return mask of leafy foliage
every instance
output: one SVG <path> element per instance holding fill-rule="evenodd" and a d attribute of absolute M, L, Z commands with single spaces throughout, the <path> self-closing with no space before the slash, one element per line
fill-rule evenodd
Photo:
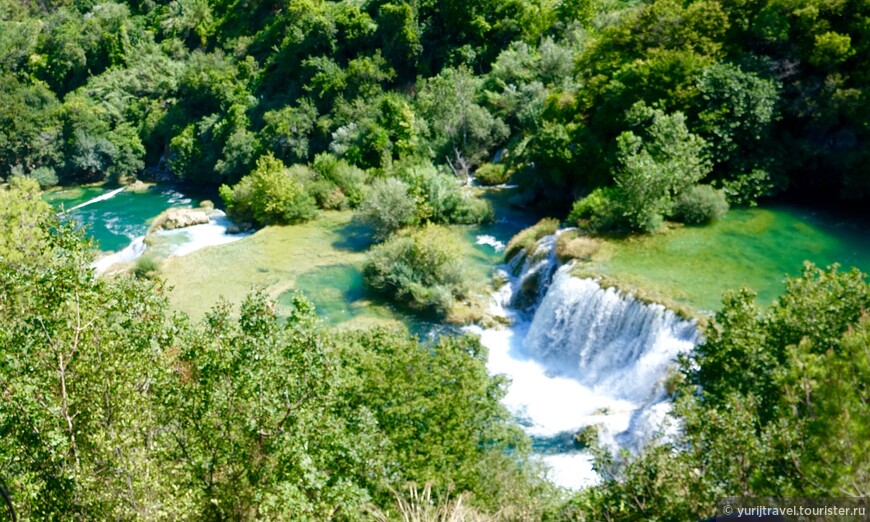
<path fill-rule="evenodd" d="M 455 254 L 459 248 L 459 243 L 449 230 L 439 226 L 431 225 L 396 236 L 372 248 L 363 269 L 363 275 L 366 285 L 377 293 L 384 294 L 412 309 L 435 313 L 444 317 L 453 306 L 455 299 L 463 297 L 467 291 L 468 283 L 460 260 Z"/>
<path fill-rule="evenodd" d="M 654 232 L 661 225 L 663 217 L 672 211 L 674 198 L 702 179 L 709 171 L 709 164 L 704 155 L 705 141 L 687 131 L 684 115 L 678 113 L 669 115 L 638 103 L 627 116 L 637 124 L 647 123 L 645 135 L 638 135 L 631 131 L 624 132 L 617 139 L 617 153 L 618 167 L 614 176 L 626 220 L 631 227 L 646 232 Z"/>
<path fill-rule="evenodd" d="M 485 350 L 475 338 L 449 336 L 427 345 L 402 330 L 379 330 L 333 333 L 322 331 L 311 305 L 300 297 L 293 299 L 288 317 L 278 317 L 275 304 L 256 292 L 237 311 L 220 302 L 201 324 L 193 325 L 185 316 L 169 312 L 162 283 L 124 276 L 95 278 L 89 267 L 91 252 L 76 227 L 59 223 L 31 179 L 16 178 L 0 194 L 0 219 L 21 224 L 1 228 L 0 240 L 0 342 L 5 348 L 0 355 L 0 471 L 21 519 L 57 519 L 72 516 L 88 519 L 263 519 L 364 520 L 372 507 L 391 512 L 394 492 L 411 480 L 434 484 L 433 498 L 450 495 L 454 488 L 482 513 L 513 506 L 522 518 L 541 518 L 549 492 L 527 457 L 528 441 L 500 403 L 506 383 L 487 374 Z"/>
<path fill-rule="evenodd" d="M 408 185 L 399 179 L 389 178 L 375 181 L 369 190 L 357 212 L 356 216 L 360 221 L 373 229 L 375 238 L 384 240 L 392 233 L 413 223 L 415 219 L 416 205 L 410 194 Z"/>
<path fill-rule="evenodd" d="M 678 197 L 674 206 L 673 213 L 675 217 L 687 224 L 706 224 L 720 219 L 728 212 L 728 203 L 723 192 L 708 185 L 698 185 L 689 189 Z"/>
<path fill-rule="evenodd" d="M 825 497 L 866 494 L 867 478 L 870 474 L 870 448 L 864 436 L 869 423 L 867 382 L 870 369 L 867 307 L 870 303 L 870 285 L 859 271 L 839 272 L 836 266 L 824 271 L 808 264 L 801 277 L 790 279 L 782 299 L 764 312 L 754 304 L 754 295 L 747 290 L 726 294 L 723 307 L 706 331 L 706 340 L 683 362 L 676 411 L 683 428 L 672 440 L 660 440 L 635 457 L 624 455 L 616 458 L 599 449 L 595 467 L 605 475 L 604 484 L 575 497 L 573 511 L 580 520 L 608 518 L 623 520 L 695 520 L 713 515 L 718 501 L 724 496 Z"/>
<path fill-rule="evenodd" d="M 227 206 L 228 215 L 238 222 L 263 225 L 297 223 L 306 221 L 312 218 L 316 211 L 314 198 L 305 189 L 305 184 L 311 179 L 311 171 L 299 165 L 289 169 L 285 167 L 281 161 L 271 156 L 263 156 L 257 162 L 256 169 L 233 187 L 223 185 L 220 190 L 220 194 Z"/>

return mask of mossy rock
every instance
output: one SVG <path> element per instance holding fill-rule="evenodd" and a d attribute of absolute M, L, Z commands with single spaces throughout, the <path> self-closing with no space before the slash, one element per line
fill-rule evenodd
<path fill-rule="evenodd" d="M 573 260 L 585 262 L 591 260 L 594 255 L 598 252 L 601 246 L 600 240 L 590 237 L 580 235 L 575 231 L 571 231 L 560 234 L 557 239 L 556 244 L 556 254 L 560 264 Z"/>
<path fill-rule="evenodd" d="M 529 256 L 533 253 L 538 241 L 545 236 L 553 234 L 558 230 L 560 223 L 559 219 L 551 218 L 545 218 L 534 225 L 523 230 L 516 234 L 509 242 L 505 249 L 505 260 L 509 261 L 522 252 Z"/>

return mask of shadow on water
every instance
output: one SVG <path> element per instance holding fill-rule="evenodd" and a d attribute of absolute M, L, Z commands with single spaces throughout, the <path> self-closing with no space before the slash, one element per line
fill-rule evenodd
<path fill-rule="evenodd" d="M 351 220 L 351 221 L 337 228 L 336 232 L 341 238 L 333 242 L 331 246 L 335 249 L 354 252 L 363 252 L 369 249 L 374 242 L 371 228 Z"/>
<path fill-rule="evenodd" d="M 557 455 L 573 451 L 580 449 L 575 441 L 575 432 L 568 431 L 549 436 L 531 436 L 532 448 L 534 452 L 543 455 Z"/>

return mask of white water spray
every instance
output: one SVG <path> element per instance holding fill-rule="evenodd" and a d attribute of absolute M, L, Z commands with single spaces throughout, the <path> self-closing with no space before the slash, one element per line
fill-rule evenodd
<path fill-rule="evenodd" d="M 509 329 L 474 329 L 489 350 L 488 371 L 507 375 L 512 381 L 504 402 L 533 438 L 544 462 L 551 468 L 550 478 L 557 484 L 571 488 L 585 487 L 597 481 L 589 455 L 573 446 L 573 434 L 587 426 L 598 425 L 599 442 L 614 449 L 621 447 L 635 451 L 660 428 L 670 408 L 663 382 L 677 355 L 691 349 L 698 342 L 694 323 L 680 318 L 660 305 L 644 303 L 611 289 L 603 289 L 595 280 L 572 278 L 569 266 L 558 267 L 554 252 L 555 234 L 541 239 L 532 255 L 515 257 L 505 274 L 511 281 L 495 294 L 491 312 L 502 312 L 515 321 Z"/>
<path fill-rule="evenodd" d="M 110 199 L 126 189 L 125 187 L 121 187 L 113 190 L 91 199 L 64 211 L 64 213 L 72 212 L 73 211 L 92 204 Z"/>
<path fill-rule="evenodd" d="M 183 256 L 210 246 L 225 244 L 239 240 L 250 235 L 250 233 L 238 234 L 230 234 L 226 231 L 232 224 L 223 211 L 215 210 L 209 219 L 209 223 L 192 226 L 175 230 L 161 231 L 156 233 L 159 237 L 174 238 L 181 241 L 171 251 L 172 256 Z"/>
<path fill-rule="evenodd" d="M 91 266 L 97 274 L 103 274 L 111 267 L 116 264 L 123 263 L 131 263 L 140 257 L 147 248 L 144 242 L 145 237 L 141 236 L 133 239 L 129 245 L 121 251 L 103 256 L 93 262 Z"/>

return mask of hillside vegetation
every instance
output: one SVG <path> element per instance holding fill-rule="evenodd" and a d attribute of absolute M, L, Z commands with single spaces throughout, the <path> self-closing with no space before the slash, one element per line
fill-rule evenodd
<path fill-rule="evenodd" d="M 789 191 L 825 198 L 865 199 L 868 192 L 866 67 L 868 6 L 856 0 L 815 0 L 797 3 L 778 0 L 658 0 L 470 1 L 299 1 L 171 0 L 20 2 L 0 2 L 0 177 L 27 175 L 45 185 L 143 177 L 234 187 L 229 204 L 252 222 L 297 221 L 310 215 L 311 198 L 322 208 L 356 207 L 363 199 L 362 187 L 374 178 L 393 177 L 418 188 L 420 172 L 435 170 L 464 180 L 480 166 L 486 183 L 512 179 L 523 187 L 523 201 L 562 210 L 591 193 L 601 205 L 585 205 L 575 216 L 597 228 L 654 231 L 665 217 L 701 223 L 720 215 L 723 197 L 734 206 Z M 242 180 L 250 174 L 264 178 L 267 157 L 269 173 L 296 165 L 286 187 L 271 189 L 284 211 L 266 213 L 238 204 L 259 182 Z M 422 190 L 412 193 L 420 206 L 437 201 L 438 195 Z M 702 195 L 688 190 L 700 183 L 713 186 Z M 301 200 L 286 191 L 309 194 Z"/>

